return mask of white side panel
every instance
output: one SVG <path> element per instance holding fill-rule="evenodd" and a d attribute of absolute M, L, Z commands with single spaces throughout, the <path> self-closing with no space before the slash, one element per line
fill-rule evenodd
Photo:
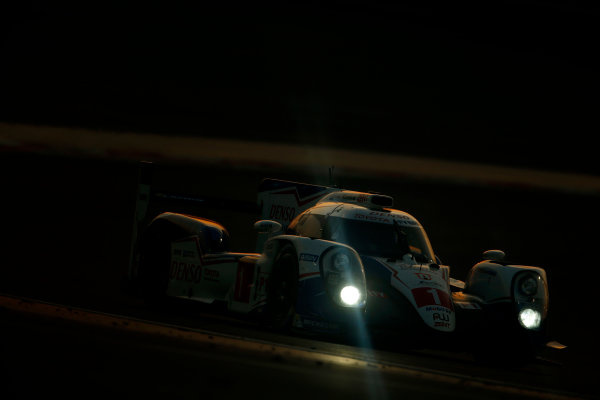
<path fill-rule="evenodd" d="M 167 295 L 177 297 L 187 298 L 198 301 L 209 302 L 216 300 L 228 300 L 236 282 L 239 260 L 249 254 L 229 253 L 202 255 L 197 237 L 191 237 L 176 241 L 171 243 L 171 260 L 167 290 Z"/>
<path fill-rule="evenodd" d="M 258 295 L 265 292 L 267 279 L 264 275 L 260 275 L 260 255 L 249 255 L 239 259 L 234 268 L 234 282 L 228 295 L 229 301 L 228 306 L 230 310 L 243 313 L 248 313 L 258 306 L 264 303 L 264 295 Z"/>
<path fill-rule="evenodd" d="M 207 255 L 202 259 L 203 263 L 202 281 L 198 285 L 198 290 L 204 296 L 210 297 L 219 300 L 228 300 L 228 296 L 232 288 L 235 283 L 238 264 L 238 260 L 243 256 L 239 254 L 230 254 L 226 253 L 222 255 Z"/>
<path fill-rule="evenodd" d="M 175 297 L 191 297 L 199 295 L 199 291 L 196 287 L 202 282 L 202 263 L 199 243 L 197 237 L 192 237 L 171 243 L 171 259 L 167 289 L 167 295 Z M 208 297 L 200 295 L 203 299 Z"/>

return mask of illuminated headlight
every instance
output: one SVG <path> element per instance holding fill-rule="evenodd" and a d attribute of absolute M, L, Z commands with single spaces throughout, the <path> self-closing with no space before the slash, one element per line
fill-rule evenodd
<path fill-rule="evenodd" d="M 519 312 L 518 317 L 519 321 L 524 328 L 529 329 L 538 329 L 541 324 L 542 316 L 540 312 L 536 310 L 529 308 L 524 308 Z"/>
<path fill-rule="evenodd" d="M 342 288 L 340 292 L 340 298 L 343 303 L 349 306 L 356 305 L 359 301 L 361 297 L 360 291 L 358 288 L 349 285 Z"/>
<path fill-rule="evenodd" d="M 521 271 L 515 276 L 513 286 L 513 298 L 517 319 L 522 327 L 529 330 L 540 330 L 543 322 L 547 315 L 548 309 L 548 289 L 545 281 L 540 274 L 535 271 Z"/>
<path fill-rule="evenodd" d="M 345 307 L 364 307 L 366 300 L 366 286 L 363 266 L 358 255 L 353 249 L 340 246 L 333 246 L 325 251 L 320 258 L 321 275 L 325 285 L 326 290 L 332 300 L 339 305 Z"/>

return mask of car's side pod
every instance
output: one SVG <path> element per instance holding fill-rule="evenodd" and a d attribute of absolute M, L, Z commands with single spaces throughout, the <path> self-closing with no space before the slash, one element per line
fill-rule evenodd
<path fill-rule="evenodd" d="M 218 223 L 202 218 L 181 214 L 166 212 L 154 218 L 142 235 L 140 247 L 140 258 L 137 279 L 141 289 L 143 297 L 150 303 L 160 303 L 166 290 L 168 268 L 170 264 L 171 250 L 171 242 L 193 236 L 197 238 L 201 254 L 223 251 L 227 250 L 229 241 L 227 231 Z"/>

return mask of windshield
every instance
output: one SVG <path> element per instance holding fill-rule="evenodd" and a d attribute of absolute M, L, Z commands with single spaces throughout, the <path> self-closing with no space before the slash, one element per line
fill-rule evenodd
<path fill-rule="evenodd" d="M 354 220 L 331 216 L 326 219 L 324 230 L 324 239 L 340 242 L 352 247 L 360 254 L 395 259 L 400 259 L 407 254 L 411 254 L 417 262 L 429 263 L 434 262 L 432 249 L 424 231 L 420 226 L 408 226 L 395 221 L 391 224 Z"/>

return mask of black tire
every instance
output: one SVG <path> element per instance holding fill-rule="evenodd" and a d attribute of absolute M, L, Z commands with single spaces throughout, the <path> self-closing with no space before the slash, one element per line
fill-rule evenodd
<path fill-rule="evenodd" d="M 167 298 L 166 292 L 168 281 L 171 247 L 171 242 L 184 235 L 178 228 L 171 224 L 162 221 L 158 221 L 150 226 L 143 237 L 142 246 L 140 257 L 140 266 L 139 273 L 142 295 L 144 300 L 147 305 L 155 307 L 163 306 L 166 302 Z"/>
<path fill-rule="evenodd" d="M 295 251 L 292 245 L 287 244 L 280 251 L 274 264 L 272 272 L 269 278 L 267 289 L 267 304 L 266 302 L 263 318 L 263 322 L 267 327 L 277 330 L 289 330 L 291 327 L 296 305 L 298 286 L 298 259 Z"/>

